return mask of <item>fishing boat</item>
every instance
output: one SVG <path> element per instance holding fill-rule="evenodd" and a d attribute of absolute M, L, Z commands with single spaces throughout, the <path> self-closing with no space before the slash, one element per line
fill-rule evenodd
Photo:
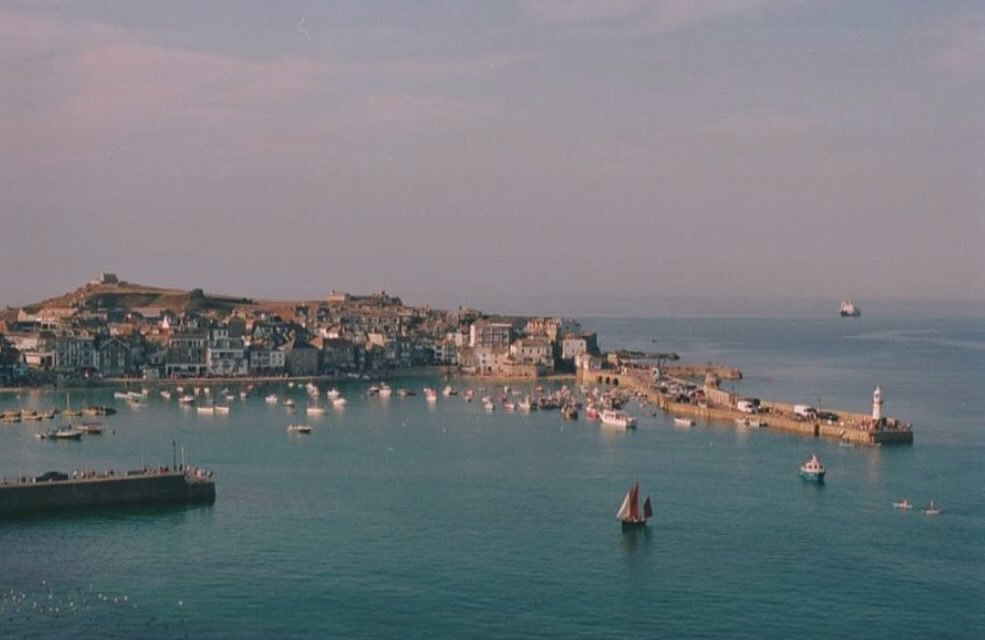
<path fill-rule="evenodd" d="M 87 435 L 102 435 L 106 429 L 102 423 L 94 422 L 87 422 L 79 425 L 75 428 L 83 433 Z"/>
<path fill-rule="evenodd" d="M 38 435 L 38 439 L 57 440 L 80 440 L 83 434 L 83 432 L 70 426 L 60 427 L 60 428 L 47 431 Z"/>
<path fill-rule="evenodd" d="M 651 501 L 648 496 L 643 505 L 642 516 L 640 512 L 639 497 L 639 488 L 638 483 L 634 483 L 627 493 L 615 517 L 621 522 L 623 532 L 626 531 L 636 530 L 645 527 L 647 521 L 653 514 Z"/>
<path fill-rule="evenodd" d="M 903 499 L 902 501 L 893 503 L 893 507 L 899 510 L 909 511 L 913 508 L 911 503 L 907 499 Z"/>
<path fill-rule="evenodd" d="M 66 394 L 66 406 L 62 413 L 65 417 L 77 417 L 82 415 L 81 409 L 72 409 L 70 403 L 70 398 L 69 394 Z"/>
<path fill-rule="evenodd" d="M 600 419 L 603 425 L 619 427 L 626 429 L 631 429 L 635 428 L 637 423 L 636 419 L 621 411 L 608 409 L 601 412 Z"/>
<path fill-rule="evenodd" d="M 673 420 L 675 426 L 684 427 L 690 427 L 695 426 L 696 423 L 695 420 L 688 418 L 675 417 Z"/>
<path fill-rule="evenodd" d="M 309 434 L 312 432 L 312 427 L 308 425 L 300 424 L 292 424 L 287 427 L 288 433 Z"/>
<path fill-rule="evenodd" d="M 824 482 L 825 472 L 825 468 L 816 455 L 812 455 L 812 457 L 800 466 L 800 475 L 804 480 L 820 484 Z"/>
<path fill-rule="evenodd" d="M 924 514 L 930 516 L 935 516 L 940 514 L 941 510 L 932 499 L 929 504 L 923 511 Z"/>

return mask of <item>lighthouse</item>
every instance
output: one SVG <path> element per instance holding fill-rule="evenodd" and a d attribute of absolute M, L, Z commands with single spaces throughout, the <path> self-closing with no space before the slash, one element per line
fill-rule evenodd
<path fill-rule="evenodd" d="M 872 414 L 872 418 L 874 422 L 878 422 L 881 418 L 883 401 L 880 387 L 878 385 L 873 393 Z"/>

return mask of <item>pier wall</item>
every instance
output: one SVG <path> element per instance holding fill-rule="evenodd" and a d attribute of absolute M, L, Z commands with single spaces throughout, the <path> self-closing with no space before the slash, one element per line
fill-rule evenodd
<path fill-rule="evenodd" d="M 125 504 L 200 503 L 212 503 L 215 499 L 215 484 L 210 481 L 187 481 L 182 472 L 152 474 L 129 477 L 124 476 L 78 480 L 0 485 L 0 514 L 34 510 Z"/>
<path fill-rule="evenodd" d="M 838 423 L 826 424 L 818 421 L 798 420 L 791 417 L 793 405 L 766 401 L 760 403 L 764 411 L 758 414 L 748 414 L 729 407 L 712 405 L 702 407 L 696 404 L 674 402 L 651 387 L 646 375 L 640 372 L 609 370 L 578 370 L 579 380 L 586 384 L 608 384 L 640 393 L 650 402 L 671 415 L 726 423 L 737 427 L 736 419 L 754 419 L 762 422 L 770 429 L 810 437 L 821 437 L 841 440 L 855 444 L 866 445 L 897 444 L 913 444 L 913 434 L 912 430 L 876 430 L 864 428 L 868 416 L 856 413 L 833 410 L 840 418 Z"/>

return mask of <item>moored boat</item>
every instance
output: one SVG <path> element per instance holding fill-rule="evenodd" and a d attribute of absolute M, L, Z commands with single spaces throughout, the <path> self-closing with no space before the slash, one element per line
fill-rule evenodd
<path fill-rule="evenodd" d="M 675 417 L 673 420 L 675 426 L 686 427 L 690 427 L 695 426 L 696 423 L 693 419 L 689 418 Z"/>
<path fill-rule="evenodd" d="M 429 387 L 425 387 L 423 391 L 425 398 L 428 402 L 433 402 L 437 401 L 437 393 L 434 389 Z"/>
<path fill-rule="evenodd" d="M 619 410 L 607 410 L 601 411 L 600 419 L 603 425 L 632 429 L 636 427 L 637 422 L 635 418 Z"/>
<path fill-rule="evenodd" d="M 306 415 L 323 415 L 326 413 L 326 409 L 324 407 L 316 405 L 310 405 L 306 407 Z"/>
<path fill-rule="evenodd" d="M 287 431 L 290 433 L 306 434 L 310 434 L 312 431 L 312 427 L 308 425 L 300 424 L 292 424 L 287 427 Z"/>
<path fill-rule="evenodd" d="M 268 404 L 277 404 L 278 400 L 278 396 L 275 394 L 270 394 L 265 397 L 265 402 Z"/>
<path fill-rule="evenodd" d="M 924 514 L 930 516 L 935 516 L 941 514 L 941 509 L 936 505 L 935 501 L 931 500 L 929 504 L 923 511 Z"/>
<path fill-rule="evenodd" d="M 805 480 L 820 484 L 824 482 L 826 472 L 824 467 L 816 455 L 812 455 L 812 457 L 800 466 L 800 476 Z"/>
<path fill-rule="evenodd" d="M 639 529 L 645 527 L 647 521 L 653 514 L 651 501 L 648 495 L 645 501 L 641 512 L 639 502 L 639 487 L 638 483 L 634 483 L 627 493 L 615 517 L 621 522 L 622 531 L 627 531 Z"/>
<path fill-rule="evenodd" d="M 74 427 L 79 431 L 87 435 L 101 435 L 105 432 L 105 427 L 102 423 L 96 422 L 86 422 Z"/>
<path fill-rule="evenodd" d="M 334 407 L 339 408 L 343 408 L 347 403 L 346 398 L 340 396 L 335 398 L 334 398 L 332 402 Z"/>

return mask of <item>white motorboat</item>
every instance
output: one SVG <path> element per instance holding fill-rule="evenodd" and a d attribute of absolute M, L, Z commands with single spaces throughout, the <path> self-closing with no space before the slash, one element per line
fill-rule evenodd
<path fill-rule="evenodd" d="M 167 400 L 171 399 L 172 395 L 170 391 L 166 390 L 162 390 L 161 392 L 160 390 L 160 396 L 165 399 Z"/>
<path fill-rule="evenodd" d="M 690 427 L 695 426 L 696 423 L 695 420 L 688 418 L 675 417 L 673 420 L 675 426 L 686 427 Z"/>
<path fill-rule="evenodd" d="M 312 431 L 312 427 L 308 425 L 300 424 L 292 424 L 287 427 L 287 431 L 290 433 L 305 434 L 310 434 Z"/>
<path fill-rule="evenodd" d="M 429 387 L 425 387 L 423 391 L 425 398 L 428 402 L 435 402 L 437 399 L 437 393 L 434 389 Z"/>
<path fill-rule="evenodd" d="M 333 399 L 332 403 L 335 408 L 341 408 L 346 406 L 347 402 L 346 398 L 340 396 Z"/>
<path fill-rule="evenodd" d="M 900 510 L 908 511 L 913 509 L 912 505 L 906 498 L 901 501 L 892 503 L 894 508 Z"/>
<path fill-rule="evenodd" d="M 392 396 L 393 392 L 391 387 L 385 383 L 381 383 L 378 391 L 378 395 L 382 398 L 388 398 Z"/>
<path fill-rule="evenodd" d="M 194 403 L 195 399 L 193 395 L 185 394 L 178 398 L 178 403 L 187 405 Z"/>
<path fill-rule="evenodd" d="M 292 398 L 288 398 L 283 401 L 283 406 L 288 407 L 293 407 L 295 406 L 295 402 Z"/>
<path fill-rule="evenodd" d="M 216 414 L 225 415 L 229 414 L 230 410 L 230 407 L 226 405 L 214 405 L 214 411 Z"/>
<path fill-rule="evenodd" d="M 323 415 L 326 413 L 326 409 L 324 407 L 316 405 L 310 405 L 306 407 L 306 415 Z"/>
<path fill-rule="evenodd" d="M 601 412 L 600 417 L 602 424 L 609 426 L 619 427 L 627 429 L 635 428 L 637 422 L 635 418 L 619 410 L 608 409 Z"/>
<path fill-rule="evenodd" d="M 270 394 L 265 397 L 265 402 L 269 404 L 277 404 L 278 400 L 278 396 L 275 394 Z"/>
<path fill-rule="evenodd" d="M 340 392 L 335 388 L 330 388 L 326 393 L 327 397 L 331 400 L 333 400 L 339 397 L 340 397 Z"/>
<path fill-rule="evenodd" d="M 929 504 L 923 511 L 924 514 L 930 516 L 935 516 L 940 514 L 941 510 L 932 499 Z"/>
<path fill-rule="evenodd" d="M 815 454 L 810 459 L 801 465 L 800 470 L 800 476 L 805 480 L 820 484 L 824 482 L 824 478 L 826 473 L 825 468 Z"/>

